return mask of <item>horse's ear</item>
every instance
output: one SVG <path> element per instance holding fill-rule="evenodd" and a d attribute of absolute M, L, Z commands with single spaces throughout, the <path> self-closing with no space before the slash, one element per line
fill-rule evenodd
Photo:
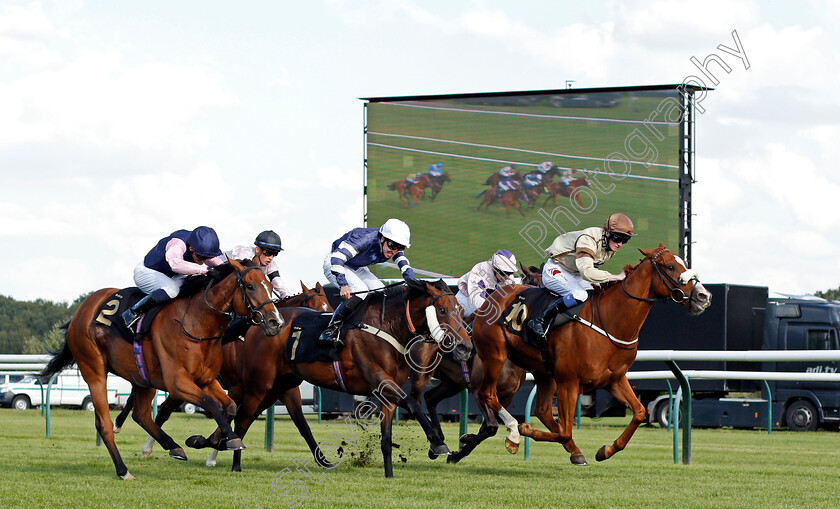
<path fill-rule="evenodd" d="M 323 293 L 323 288 L 320 282 L 316 282 L 316 289 Z"/>
<path fill-rule="evenodd" d="M 659 247 L 659 249 L 667 249 L 665 245 L 664 244 L 660 242 Z"/>
<path fill-rule="evenodd" d="M 303 293 L 304 292 L 310 291 L 309 290 L 303 282 L 302 280 L 300 282 Z"/>
<path fill-rule="evenodd" d="M 243 264 L 232 258 L 228 258 L 228 261 L 233 268 L 238 272 L 242 272 L 245 268 Z"/>

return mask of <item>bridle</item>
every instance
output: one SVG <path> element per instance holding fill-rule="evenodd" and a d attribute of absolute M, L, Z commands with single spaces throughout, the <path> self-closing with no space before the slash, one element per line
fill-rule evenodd
<path fill-rule="evenodd" d="M 251 303 L 248 297 L 243 281 L 244 276 L 251 270 L 261 270 L 257 267 L 248 267 L 242 273 L 236 272 L 236 280 L 238 288 L 242 294 L 243 299 L 249 314 L 249 318 L 252 324 L 257 325 L 261 324 L 265 322 L 265 317 L 261 309 L 269 304 L 273 304 L 273 300 L 269 298 L 255 307 Z M 183 320 L 188 312 L 191 299 L 191 295 L 188 302 L 181 320 L 175 320 L 179 325 L 183 334 L 189 338 L 196 341 L 202 341 L 222 338 L 224 335 L 205 337 L 194 336 L 186 330 L 183 324 Z M 233 311 L 226 311 L 215 308 L 208 299 L 208 293 L 214 282 L 210 280 L 205 288 L 203 295 L 204 301 L 208 308 L 220 314 L 227 316 L 229 321 L 236 313 Z"/>
<path fill-rule="evenodd" d="M 669 297 L 647 298 L 632 295 L 626 288 L 626 277 L 621 283 L 621 287 L 624 293 L 629 297 L 633 299 L 645 302 L 654 302 L 658 300 L 665 300 L 669 298 L 676 303 L 681 304 L 691 300 L 694 296 L 699 282 L 699 278 L 695 272 L 688 269 L 680 275 L 680 281 L 676 280 L 668 274 L 656 260 L 659 256 L 668 249 L 658 252 L 655 256 L 647 258 L 651 263 L 655 277 L 651 279 L 651 295 L 658 278 L 669 291 Z M 680 287 L 693 281 L 694 283 L 690 294 L 686 295 Z M 682 283 L 682 275 L 688 273 L 691 275 Z"/>

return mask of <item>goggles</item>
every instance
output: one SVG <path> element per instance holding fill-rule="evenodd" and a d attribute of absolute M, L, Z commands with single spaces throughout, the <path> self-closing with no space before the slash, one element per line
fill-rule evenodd
<path fill-rule="evenodd" d="M 625 244 L 633 237 L 629 234 L 618 232 L 609 232 L 609 239 L 616 243 Z"/>
<path fill-rule="evenodd" d="M 388 239 L 385 239 L 385 243 L 389 249 L 394 250 L 401 251 L 405 249 L 405 246 L 403 245 Z"/>
<path fill-rule="evenodd" d="M 265 248 L 262 248 L 262 252 L 264 256 L 271 257 L 275 256 L 279 254 L 279 251 L 277 251 Z"/>

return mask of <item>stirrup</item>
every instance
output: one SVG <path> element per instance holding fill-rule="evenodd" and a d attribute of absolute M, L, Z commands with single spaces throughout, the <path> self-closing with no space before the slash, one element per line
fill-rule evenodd
<path fill-rule="evenodd" d="M 528 326 L 533 332 L 542 337 L 545 337 L 547 332 L 546 327 L 539 318 L 535 318 L 530 320 L 527 324 Z"/>

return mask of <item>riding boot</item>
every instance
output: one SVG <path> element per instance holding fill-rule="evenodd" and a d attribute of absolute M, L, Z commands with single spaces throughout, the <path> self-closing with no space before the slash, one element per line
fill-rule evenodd
<path fill-rule="evenodd" d="M 128 329 L 135 332 L 133 328 L 135 324 L 141 315 L 158 305 L 162 305 L 171 299 L 163 289 L 158 289 L 147 295 L 133 305 L 121 315 Z"/>
<path fill-rule="evenodd" d="M 577 300 L 572 295 L 567 295 L 551 303 L 549 307 L 545 309 L 541 315 L 528 321 L 527 325 L 539 336 L 546 336 L 549 329 L 556 316 L 561 312 L 565 311 L 577 304 Z"/>
<path fill-rule="evenodd" d="M 356 296 L 350 298 L 341 302 L 335 311 L 328 326 L 320 335 L 319 340 L 333 343 L 334 347 L 345 346 L 340 337 L 340 330 L 345 320 L 350 317 L 357 306 L 364 300 Z"/>

